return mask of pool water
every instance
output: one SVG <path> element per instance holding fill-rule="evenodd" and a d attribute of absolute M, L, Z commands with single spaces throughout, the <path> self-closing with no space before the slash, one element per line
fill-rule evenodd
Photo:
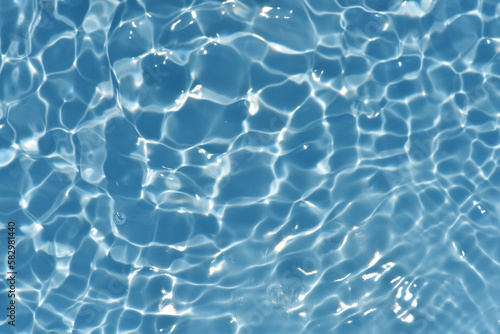
<path fill-rule="evenodd" d="M 105 0 L 3 0 L 0 9 L 0 217 L 2 281 L 0 299 L 2 333 L 174 333 L 178 334 L 353 333 L 500 333 L 500 108 L 500 5 L 497 0 L 291 0 L 287 1 Z M 16 298 L 9 297 L 8 241 L 9 222 L 15 223 Z M 16 307 L 14 328 L 6 310 L 14 299 Z"/>

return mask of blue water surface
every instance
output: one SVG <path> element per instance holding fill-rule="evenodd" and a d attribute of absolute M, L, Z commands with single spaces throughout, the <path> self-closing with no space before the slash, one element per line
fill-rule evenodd
<path fill-rule="evenodd" d="M 398 334 L 429 333 L 500 333 L 500 5 L 497 0 L 233 0 L 223 1 L 171 0 L 3 0 L 0 6 L 0 265 L 3 279 L 0 284 L 1 333 L 184 334 L 368 333 Z M 16 222 L 16 326 L 8 325 L 7 237 L 9 221 Z"/>

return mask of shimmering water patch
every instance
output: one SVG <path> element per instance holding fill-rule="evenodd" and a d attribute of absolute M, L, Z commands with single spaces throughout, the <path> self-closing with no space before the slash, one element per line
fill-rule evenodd
<path fill-rule="evenodd" d="M 69 0 L 32 2 L 6 1 L 0 9 L 0 158 L 1 222 L 16 221 L 19 227 L 19 265 L 18 332 L 35 333 L 95 332 L 144 333 L 198 333 L 201 327 L 211 333 L 498 333 L 500 317 L 495 284 L 499 271 L 497 250 L 500 185 L 498 112 L 500 7 L 493 1 L 304 1 L 257 3 L 247 1 L 119 2 Z"/>

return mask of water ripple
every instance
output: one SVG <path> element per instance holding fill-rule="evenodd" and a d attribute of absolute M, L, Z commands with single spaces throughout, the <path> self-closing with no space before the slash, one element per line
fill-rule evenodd
<path fill-rule="evenodd" d="M 67 0 L 5 2 L 0 9 L 0 169 L 2 226 L 13 220 L 19 223 L 17 254 L 19 263 L 18 333 L 86 333 L 102 331 L 145 333 L 228 333 L 497 333 L 500 319 L 495 282 L 500 274 L 497 246 L 500 188 L 499 75 L 500 71 L 499 6 L 491 1 L 302 1 L 257 3 L 250 1 L 132 2 Z"/>

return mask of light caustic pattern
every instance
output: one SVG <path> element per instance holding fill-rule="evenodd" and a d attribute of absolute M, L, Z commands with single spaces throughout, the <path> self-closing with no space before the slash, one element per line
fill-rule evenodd
<path fill-rule="evenodd" d="M 17 252 L 19 271 L 17 310 L 19 333 L 200 333 L 313 333 L 500 333 L 499 198 L 500 6 L 493 0 L 387 1 L 364 0 L 266 1 L 17 1 L 5 0 L 1 3 L 0 120 L 0 225 L 15 219 L 20 228 Z"/>

